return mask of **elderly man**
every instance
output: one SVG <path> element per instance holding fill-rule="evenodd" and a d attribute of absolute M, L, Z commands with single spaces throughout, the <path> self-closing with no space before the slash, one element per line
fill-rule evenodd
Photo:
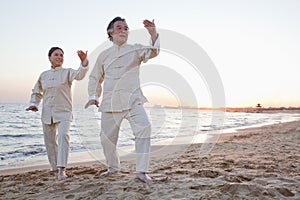
<path fill-rule="evenodd" d="M 151 126 L 146 113 L 143 107 L 143 103 L 147 102 L 140 88 L 139 73 L 141 63 L 158 55 L 159 51 L 159 36 L 156 31 L 154 21 L 144 20 L 143 22 L 144 26 L 148 31 L 151 37 L 151 46 L 144 46 L 139 44 L 131 45 L 126 43 L 128 38 L 128 26 L 125 19 L 116 16 L 109 24 L 107 28 L 109 39 L 113 42 L 113 46 L 103 51 L 99 56 L 89 78 L 88 90 L 89 96 L 89 100 L 85 107 L 92 105 L 99 107 L 99 103 L 98 99 L 102 92 L 102 83 L 103 81 L 103 98 L 99 109 L 102 113 L 101 122 L 101 132 L 100 134 L 101 142 L 108 167 L 108 170 L 102 174 L 106 175 L 120 171 L 120 162 L 116 148 L 120 127 L 123 119 L 128 119 L 135 137 L 136 161 L 136 177 L 146 183 L 151 183 L 152 179 L 146 174 L 149 166 L 149 159 Z"/>

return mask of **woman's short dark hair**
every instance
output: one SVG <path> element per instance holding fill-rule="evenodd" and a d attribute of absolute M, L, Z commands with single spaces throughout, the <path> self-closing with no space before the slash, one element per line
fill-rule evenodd
<path fill-rule="evenodd" d="M 107 28 L 107 32 L 109 40 L 112 41 L 113 41 L 113 40 L 110 34 L 111 33 L 115 22 L 118 21 L 125 21 L 125 19 L 120 17 L 115 17 L 109 24 Z"/>
<path fill-rule="evenodd" d="M 64 55 L 64 51 L 59 47 L 53 47 L 49 50 L 48 55 L 49 58 L 53 52 L 58 49 L 61 50 Z"/>

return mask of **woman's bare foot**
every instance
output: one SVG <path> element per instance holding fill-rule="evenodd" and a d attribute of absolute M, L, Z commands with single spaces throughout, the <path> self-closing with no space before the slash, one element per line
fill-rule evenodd
<path fill-rule="evenodd" d="M 106 176 L 120 172 L 118 169 L 116 169 L 109 167 L 107 171 L 101 173 L 100 176 Z"/>
<path fill-rule="evenodd" d="M 58 167 L 58 175 L 57 176 L 59 181 L 64 180 L 68 177 L 66 174 L 65 168 L 64 167 L 60 167 L 59 169 Z"/>

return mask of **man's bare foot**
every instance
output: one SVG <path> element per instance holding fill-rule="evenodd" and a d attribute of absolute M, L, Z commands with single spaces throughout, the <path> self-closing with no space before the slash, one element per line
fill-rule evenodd
<path fill-rule="evenodd" d="M 145 183 L 150 184 L 153 182 L 152 178 L 148 176 L 145 172 L 137 172 L 136 174 L 136 178 L 140 180 Z"/>
<path fill-rule="evenodd" d="M 68 177 L 66 174 L 65 168 L 58 168 L 58 175 L 57 176 L 59 181 L 64 180 Z"/>

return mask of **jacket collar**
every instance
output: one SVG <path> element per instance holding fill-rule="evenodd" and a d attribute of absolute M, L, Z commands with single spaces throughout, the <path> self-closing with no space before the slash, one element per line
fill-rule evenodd
<path fill-rule="evenodd" d="M 118 49 L 123 47 L 127 45 L 126 41 L 125 43 L 120 46 L 114 43 L 113 42 L 113 47 Z"/>
<path fill-rule="evenodd" d="M 57 71 L 61 69 L 62 69 L 61 65 L 60 67 L 57 67 L 53 69 L 51 66 L 51 71 Z"/>

